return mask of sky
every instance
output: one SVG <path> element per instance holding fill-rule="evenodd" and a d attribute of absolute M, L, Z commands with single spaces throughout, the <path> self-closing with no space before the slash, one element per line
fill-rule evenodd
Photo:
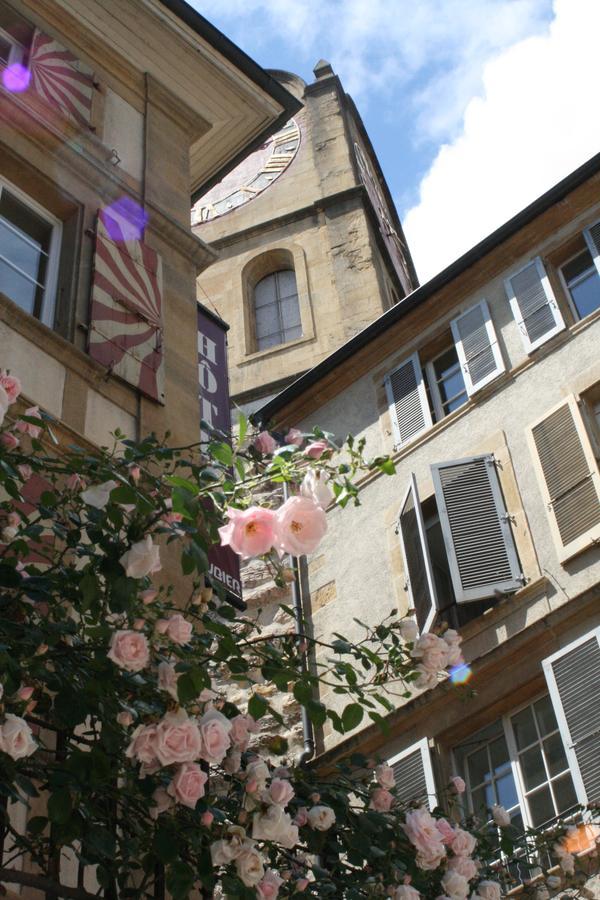
<path fill-rule="evenodd" d="M 187 0 L 264 68 L 287 69 L 312 82 L 312 68 L 321 57 L 328 60 L 357 104 L 399 212 L 421 283 L 426 281 L 600 149 L 600 116 L 598 112 L 598 36 L 600 32 L 600 0 Z"/>

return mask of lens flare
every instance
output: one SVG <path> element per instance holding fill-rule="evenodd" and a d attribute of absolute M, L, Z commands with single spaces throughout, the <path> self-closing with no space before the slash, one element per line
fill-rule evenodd
<path fill-rule="evenodd" d="M 9 91 L 13 93 L 20 93 L 26 91 L 29 86 L 31 75 L 30 70 L 25 66 L 20 63 L 14 63 L 7 66 L 2 73 L 2 82 L 4 87 Z"/>
<path fill-rule="evenodd" d="M 148 215 L 142 206 L 129 197 L 123 196 L 102 210 L 102 219 L 111 239 L 116 242 L 138 240 L 143 239 L 144 230 L 148 221 Z"/>
<path fill-rule="evenodd" d="M 467 663 L 462 663 L 462 664 L 452 667 L 449 673 L 451 682 L 454 684 L 464 684 L 468 682 L 472 675 L 472 671 L 470 667 Z"/>
<path fill-rule="evenodd" d="M 595 846 L 600 836 L 600 829 L 597 825 L 591 824 L 580 824 L 569 829 L 562 842 L 564 848 L 570 853 L 580 853 L 590 849 Z"/>

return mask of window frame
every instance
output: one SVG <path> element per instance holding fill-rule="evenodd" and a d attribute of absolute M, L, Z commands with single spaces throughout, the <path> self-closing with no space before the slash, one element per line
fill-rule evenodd
<path fill-rule="evenodd" d="M 29 315 L 48 327 L 53 328 L 54 324 L 57 294 L 59 268 L 62 239 L 62 222 L 45 208 L 27 194 L 5 178 L 0 175 L 0 199 L 4 190 L 12 194 L 25 206 L 51 226 L 50 246 L 48 252 L 48 264 L 39 317 L 22 310 L 24 314 Z M 20 309 L 23 309 L 16 301 L 6 295 Z"/>
<path fill-rule="evenodd" d="M 12 35 L 4 29 L 0 27 L 0 37 L 4 38 L 9 43 L 11 48 L 9 52 L 8 66 L 18 63 L 22 63 L 26 52 L 26 47 L 22 44 Z M 0 68 L 4 68 L 4 64 L 0 62 Z"/>
<path fill-rule="evenodd" d="M 264 275 L 251 287 L 252 309 L 254 324 L 254 335 L 256 352 L 267 352 L 302 339 L 305 337 L 303 329 L 298 283 L 295 269 L 292 264 L 287 267 L 276 269 Z M 271 278 L 274 282 L 274 300 L 259 307 L 261 309 L 271 306 L 275 308 L 280 327 L 277 332 L 259 337 L 257 330 L 256 288 L 263 282 Z M 293 298 L 296 300 L 299 324 L 292 328 L 300 328 L 300 336 L 285 339 L 286 328 L 282 314 L 282 300 L 288 300 Z M 279 296 L 278 275 L 286 271 L 294 274 L 295 293 L 283 298 Z M 260 340 L 273 336 L 273 334 L 280 335 L 283 339 L 274 344 L 264 347 L 259 344 Z"/>
<path fill-rule="evenodd" d="M 454 348 L 457 358 L 457 370 L 460 372 L 463 379 L 465 398 L 464 403 L 461 403 L 458 409 L 465 405 L 469 399 L 469 394 L 464 376 L 463 367 L 454 338 L 450 344 L 431 359 L 426 361 L 424 365 L 425 372 L 434 410 L 435 418 L 436 423 L 446 418 L 457 410 L 444 411 L 443 401 L 435 371 L 435 362 L 450 350 Z M 453 398 L 451 400 L 460 395 L 461 392 Z"/>
<path fill-rule="evenodd" d="M 566 298 L 569 310 L 575 322 L 583 321 L 600 310 L 600 304 L 596 309 L 584 316 L 580 316 L 574 301 L 571 295 L 569 285 L 564 274 L 564 267 L 581 255 L 587 251 L 591 257 L 591 263 L 590 270 L 595 271 L 600 283 L 600 274 L 598 267 L 595 263 L 590 247 L 587 245 L 571 255 L 557 266 L 561 285 Z M 582 279 L 583 275 L 577 277 Z"/>
<path fill-rule="evenodd" d="M 417 524 L 417 534 L 421 547 L 423 557 L 425 577 L 430 597 L 430 609 L 423 628 L 419 628 L 419 634 L 424 634 L 430 630 L 438 613 L 439 606 L 423 515 L 421 501 L 419 495 L 417 481 L 415 475 L 411 472 L 408 484 L 402 498 L 397 519 L 398 538 L 400 543 L 405 579 L 404 586 L 408 596 L 409 604 L 409 612 L 414 612 L 416 621 L 416 608 L 411 580 L 411 575 L 408 563 L 406 548 L 401 525 L 402 513 L 409 497 L 412 494 Z"/>

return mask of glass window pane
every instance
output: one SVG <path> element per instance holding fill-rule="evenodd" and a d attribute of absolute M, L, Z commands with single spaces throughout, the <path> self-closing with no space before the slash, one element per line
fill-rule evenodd
<path fill-rule="evenodd" d="M 553 776 L 565 771 L 568 767 L 562 739 L 558 732 L 545 740 L 543 744 L 546 761 L 550 775 Z"/>
<path fill-rule="evenodd" d="M 269 275 L 257 283 L 254 289 L 254 294 L 255 308 L 258 308 L 267 304 L 272 304 L 276 302 L 275 275 Z"/>
<path fill-rule="evenodd" d="M 558 729 L 558 725 L 552 704 L 548 694 L 533 704 L 538 725 L 539 730 L 542 736 L 550 733 Z"/>
<path fill-rule="evenodd" d="M 267 349 L 282 343 L 282 337 L 280 333 L 278 333 L 271 335 L 263 337 L 257 339 L 257 346 L 259 350 Z"/>
<path fill-rule="evenodd" d="M 592 257 L 588 250 L 586 249 L 568 263 L 562 268 L 563 275 L 567 283 L 581 275 L 584 272 L 589 269 L 594 267 L 594 265 Z"/>
<path fill-rule="evenodd" d="M 280 299 L 291 297 L 297 295 L 297 290 L 295 274 L 293 270 L 284 270 L 276 273 L 276 276 L 278 284 L 278 294 Z"/>
<path fill-rule="evenodd" d="M 488 818 L 489 812 L 492 804 L 495 802 L 493 798 L 489 796 L 489 789 L 479 788 L 471 792 L 471 797 L 473 812 L 474 814 L 479 816 L 484 820 Z"/>
<path fill-rule="evenodd" d="M 295 326 L 295 327 L 284 330 L 284 341 L 290 341 L 295 340 L 302 337 L 302 330 L 300 326 Z"/>
<path fill-rule="evenodd" d="M 512 807 L 517 805 L 518 801 L 517 793 L 512 771 L 509 771 L 496 781 L 497 802 L 508 810 Z"/>
<path fill-rule="evenodd" d="M 546 786 L 527 797 L 533 827 L 538 827 L 555 817 L 555 812 L 549 787 Z"/>
<path fill-rule="evenodd" d="M 0 34 L 0 62 L 6 65 L 9 62 L 12 45 L 4 36 Z"/>
<path fill-rule="evenodd" d="M 6 257 L 13 259 L 7 251 L 9 246 L 15 245 L 15 239 L 20 237 L 18 244 L 18 251 L 26 264 L 20 266 L 30 275 L 37 277 L 41 260 L 45 258 L 49 252 L 52 229 L 52 225 L 39 216 L 23 203 L 4 189 L 0 196 L 0 219 L 11 224 L 13 237 L 9 238 L 8 229 L 5 225 L 0 236 L 0 253 Z"/>
<path fill-rule="evenodd" d="M 21 309 L 30 314 L 34 314 L 36 310 L 36 301 L 41 303 L 41 289 L 32 281 L 26 278 L 17 272 L 0 258 L 0 293 L 4 294 L 16 303 Z"/>
<path fill-rule="evenodd" d="M 569 288 L 573 302 L 580 318 L 585 317 L 600 306 L 600 278 L 595 268 L 587 277 Z"/>
<path fill-rule="evenodd" d="M 297 297 L 291 297 L 293 298 L 284 299 L 280 301 L 281 316 L 284 328 L 300 326 L 301 323 L 299 307 Z"/>
<path fill-rule="evenodd" d="M 503 735 L 502 736 L 490 744 L 490 751 L 493 770 L 496 775 L 509 764 L 510 760 L 507 743 Z"/>
<path fill-rule="evenodd" d="M 280 331 L 280 323 L 276 304 L 271 304 L 256 309 L 256 333 L 258 338 L 273 334 Z"/>
<path fill-rule="evenodd" d="M 570 773 L 568 773 L 552 782 L 558 813 L 563 813 L 577 805 L 578 802 L 573 783 Z"/>
<path fill-rule="evenodd" d="M 519 760 L 526 790 L 529 790 L 546 781 L 546 776 L 540 747 L 537 745 L 519 755 Z"/>
<path fill-rule="evenodd" d="M 533 712 L 531 707 L 527 707 L 512 717 L 511 720 L 517 746 L 519 750 L 537 741 L 538 737 L 533 716 Z"/>
<path fill-rule="evenodd" d="M 437 381 L 447 377 L 454 368 L 459 366 L 458 358 L 455 347 L 453 346 L 446 351 L 434 360 L 433 365 Z"/>
<path fill-rule="evenodd" d="M 470 780 L 470 784 L 474 786 L 481 783 L 492 775 L 489 770 L 487 748 L 485 747 L 476 751 L 469 756 L 467 760 Z"/>

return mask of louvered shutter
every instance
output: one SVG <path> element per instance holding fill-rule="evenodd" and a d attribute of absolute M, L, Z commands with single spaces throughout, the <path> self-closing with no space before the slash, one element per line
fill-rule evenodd
<path fill-rule="evenodd" d="M 505 281 L 506 290 L 513 314 L 520 330 L 526 351 L 531 352 L 565 327 L 564 322 L 542 262 L 540 258 L 536 258 L 523 268 Z"/>
<path fill-rule="evenodd" d="M 36 29 L 33 36 L 29 58 L 29 69 L 31 74 L 30 89 L 49 105 L 65 116 L 84 126 L 89 126 L 92 106 L 93 76 L 91 70 L 68 50 L 51 37 Z"/>
<path fill-rule="evenodd" d="M 409 484 L 401 505 L 398 523 L 398 529 L 403 555 L 406 577 L 406 585 L 411 606 L 415 611 L 417 623 L 421 633 L 427 631 L 433 622 L 437 606 L 437 602 L 433 572 L 427 543 L 425 527 L 421 509 L 415 475 L 411 474 Z"/>
<path fill-rule="evenodd" d="M 506 511 L 493 455 L 483 455 L 436 464 L 431 467 L 439 515 L 457 602 L 468 602 L 492 597 L 496 594 L 515 591 L 522 586 L 523 580 L 508 516 Z"/>
<path fill-rule="evenodd" d="M 589 227 L 589 228 L 584 229 L 583 234 L 595 264 L 597 270 L 600 276 L 600 220 Z"/>
<path fill-rule="evenodd" d="M 92 285 L 89 342 L 89 354 L 119 376 L 153 399 L 164 402 L 164 372 L 162 342 L 162 305 L 163 301 L 162 264 L 160 256 L 140 239 L 132 238 L 132 225 L 112 209 L 100 210 L 97 224 L 96 247 Z"/>
<path fill-rule="evenodd" d="M 462 368 L 467 393 L 471 395 L 497 377 L 505 368 L 486 300 L 482 300 L 450 323 L 456 347 L 458 358 Z"/>
<path fill-rule="evenodd" d="M 551 524 L 562 559 L 566 559 L 600 538 L 600 478 L 594 453 L 575 397 L 569 397 L 533 426 L 530 431 L 533 454 L 539 461 L 541 469 L 541 485 L 550 516 Z"/>
<path fill-rule="evenodd" d="M 385 382 L 395 442 L 395 446 L 400 447 L 433 425 L 420 363 L 418 353 L 415 353 L 394 370 L 386 377 Z"/>
<path fill-rule="evenodd" d="M 583 804 L 600 801 L 600 704 L 597 700 L 600 696 L 600 629 L 596 629 L 543 661 L 543 667 L 579 801 Z"/>
<path fill-rule="evenodd" d="M 396 785 L 396 796 L 398 801 L 403 804 L 415 801 L 428 804 L 432 811 L 436 806 L 437 800 L 435 782 L 430 752 L 427 737 L 419 741 L 389 759 L 388 763 L 393 769 Z"/>

